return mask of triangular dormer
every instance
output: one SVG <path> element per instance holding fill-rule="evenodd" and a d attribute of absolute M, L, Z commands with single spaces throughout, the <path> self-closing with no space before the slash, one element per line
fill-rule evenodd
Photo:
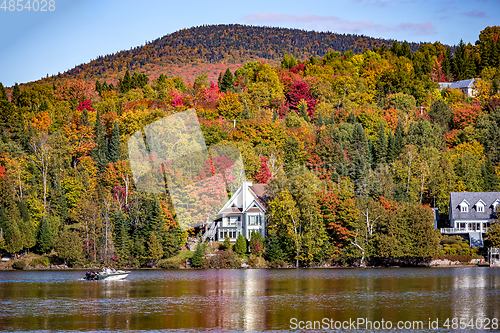
<path fill-rule="evenodd" d="M 499 207 L 500 203 L 500 199 L 496 199 L 492 204 L 491 206 L 493 211 L 493 212 L 497 212 L 497 210 L 498 210 L 500 206 Z"/>
<path fill-rule="evenodd" d="M 479 212 L 483 213 L 485 211 L 485 207 L 486 205 L 484 201 L 480 199 L 480 200 L 476 202 L 475 207 L 477 212 Z"/>
<path fill-rule="evenodd" d="M 465 199 L 459 204 L 460 212 L 467 212 L 469 211 L 469 207 L 470 205 Z"/>
<path fill-rule="evenodd" d="M 259 210 L 261 212 L 265 212 L 265 210 L 255 199 L 249 204 L 244 211 L 246 212 L 250 210 Z"/>

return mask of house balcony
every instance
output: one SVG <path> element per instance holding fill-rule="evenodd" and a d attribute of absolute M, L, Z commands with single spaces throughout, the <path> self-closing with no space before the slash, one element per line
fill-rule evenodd
<path fill-rule="evenodd" d="M 489 229 L 488 227 L 483 227 L 482 230 L 474 230 L 467 228 L 441 228 L 440 230 L 441 234 L 466 234 L 472 232 L 476 232 L 487 233 Z"/>

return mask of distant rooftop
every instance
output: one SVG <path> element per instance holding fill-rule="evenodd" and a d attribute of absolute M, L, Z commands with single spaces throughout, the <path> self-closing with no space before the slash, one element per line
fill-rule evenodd
<path fill-rule="evenodd" d="M 464 80 L 453 82 L 440 82 L 438 83 L 441 89 L 445 88 L 460 89 L 472 87 L 474 86 L 475 79 L 473 78 L 471 79 Z"/>

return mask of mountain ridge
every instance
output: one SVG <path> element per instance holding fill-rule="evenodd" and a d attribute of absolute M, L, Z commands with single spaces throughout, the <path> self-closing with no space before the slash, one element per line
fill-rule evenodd
<path fill-rule="evenodd" d="M 78 65 L 67 71 L 41 80 L 50 82 L 54 79 L 75 78 L 88 80 L 103 79 L 114 82 L 128 69 L 147 75 L 153 79 L 164 73 L 181 76 L 192 82 L 192 75 L 183 75 L 184 67 L 199 67 L 199 71 L 208 73 L 209 79 L 217 78 L 218 73 L 213 73 L 213 64 L 227 64 L 232 69 L 243 63 L 250 61 L 262 61 L 277 64 L 285 54 L 291 54 L 300 59 L 308 59 L 312 57 L 322 57 L 328 53 L 334 51 L 344 52 L 352 50 L 354 54 L 362 53 L 367 49 L 384 46 L 390 47 L 395 40 L 391 39 L 383 39 L 353 34 L 343 34 L 310 30 L 235 24 L 220 24 L 218 25 L 205 25 L 184 29 L 165 35 L 145 44 L 103 56 L 99 56 L 90 62 Z M 416 51 L 423 43 L 408 43 L 412 52 Z"/>

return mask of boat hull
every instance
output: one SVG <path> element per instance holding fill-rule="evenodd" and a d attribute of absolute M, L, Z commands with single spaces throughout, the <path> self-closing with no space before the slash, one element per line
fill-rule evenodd
<path fill-rule="evenodd" d="M 107 273 L 105 272 L 96 272 L 90 271 L 86 273 L 85 279 L 88 280 L 122 280 L 126 278 L 130 273 L 129 271 L 115 271 Z"/>

